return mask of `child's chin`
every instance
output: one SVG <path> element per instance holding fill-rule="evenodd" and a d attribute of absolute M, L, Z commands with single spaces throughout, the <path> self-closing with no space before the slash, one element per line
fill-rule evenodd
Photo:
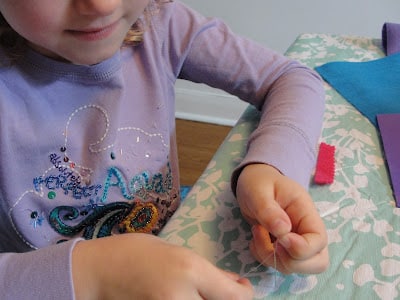
<path fill-rule="evenodd" d="M 88 55 L 84 54 L 84 55 L 79 54 L 73 57 L 67 58 L 65 58 L 65 60 L 73 64 L 78 65 L 95 65 L 104 61 L 112 57 L 118 50 L 114 51 L 110 51 L 97 54 L 92 52 Z"/>

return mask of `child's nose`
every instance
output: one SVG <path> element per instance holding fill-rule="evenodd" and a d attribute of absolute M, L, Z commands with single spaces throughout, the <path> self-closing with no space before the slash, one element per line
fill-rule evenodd
<path fill-rule="evenodd" d="M 83 15 L 103 15 L 101 16 L 111 15 L 120 4 L 121 6 L 121 0 L 76 0 L 74 4 L 75 8 L 78 12 L 79 13 Z"/>

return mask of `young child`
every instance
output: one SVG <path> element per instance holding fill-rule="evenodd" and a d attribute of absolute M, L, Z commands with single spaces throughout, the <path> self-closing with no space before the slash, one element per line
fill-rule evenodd
<path fill-rule="evenodd" d="M 252 288 L 248 280 L 219 269 L 188 249 L 168 244 L 155 236 L 177 209 L 180 201 L 174 110 L 174 85 L 177 78 L 200 82 L 225 90 L 258 107 L 262 112 L 260 124 L 251 136 L 246 157 L 232 176 L 232 186 L 244 216 L 252 225 L 253 238 L 250 247 L 255 257 L 267 265 L 273 265 L 269 234 L 275 238 L 279 272 L 321 273 L 328 265 L 327 240 L 324 226 L 306 189 L 315 160 L 315 147 L 320 133 L 324 106 L 324 94 L 319 77 L 309 69 L 253 42 L 235 35 L 219 20 L 205 18 L 177 1 L 137 0 L 1 0 L 0 77 L 0 299 L 252 299 Z"/>

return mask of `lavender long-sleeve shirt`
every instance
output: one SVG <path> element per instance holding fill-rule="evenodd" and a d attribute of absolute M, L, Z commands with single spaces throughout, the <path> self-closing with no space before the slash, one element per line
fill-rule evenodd
<path fill-rule="evenodd" d="M 306 187 L 315 161 L 315 146 L 319 137 L 324 105 L 321 81 L 315 73 L 299 64 L 244 38 L 235 35 L 219 20 L 207 19 L 176 1 L 162 5 L 145 34 L 143 43 L 135 47 L 124 47 L 112 57 L 95 66 L 78 66 L 52 60 L 30 50 L 12 65 L 2 64 L 0 70 L 0 299 L 74 299 L 71 269 L 71 253 L 75 243 L 81 238 L 89 239 L 125 232 L 147 232 L 157 234 L 179 205 L 179 180 L 174 117 L 174 85 L 177 78 L 200 82 L 225 90 L 254 105 L 262 111 L 261 123 L 251 135 L 248 152 L 241 165 L 257 162 L 270 164 Z M 3 62 L 8 59 L 1 49 L 0 55 Z"/>

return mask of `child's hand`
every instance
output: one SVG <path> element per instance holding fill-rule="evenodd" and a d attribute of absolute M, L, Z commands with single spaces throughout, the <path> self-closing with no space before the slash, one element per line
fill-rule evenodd
<path fill-rule="evenodd" d="M 172 245 L 152 235 L 135 233 L 136 234 L 126 234 L 94 240 L 78 242 L 74 249 L 72 257 L 72 270 L 76 299 L 212 299 L 252 299 L 253 293 L 251 283 L 246 279 L 241 278 L 237 275 L 220 270 L 203 258 L 188 249 Z"/>
<path fill-rule="evenodd" d="M 250 250 L 257 260 L 266 265 L 274 267 L 275 262 L 273 252 L 275 247 L 276 255 L 276 266 L 279 271 L 286 274 L 291 273 L 319 273 L 325 270 L 329 264 L 329 259 L 327 247 L 327 236 L 324 224 L 318 213 L 308 192 L 296 182 L 283 175 L 271 166 L 263 164 L 253 164 L 245 167 L 240 174 L 237 185 L 237 198 L 243 215 L 252 226 L 253 239 L 250 244 Z M 269 235 L 273 237 L 272 243 Z"/>

